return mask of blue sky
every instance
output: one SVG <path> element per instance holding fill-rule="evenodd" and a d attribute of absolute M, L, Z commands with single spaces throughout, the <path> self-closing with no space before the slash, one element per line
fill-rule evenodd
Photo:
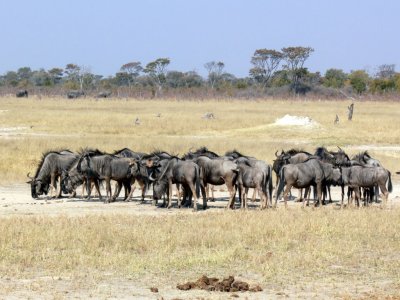
<path fill-rule="evenodd" d="M 225 62 L 226 71 L 240 77 L 248 75 L 251 57 L 255 49 L 263 48 L 278 49 L 289 46 L 312 46 L 315 50 L 306 65 L 310 70 L 323 72 L 330 67 L 342 68 L 346 71 L 366 68 L 371 72 L 382 63 L 395 64 L 398 71 L 400 63 L 400 41 L 398 32 L 399 24 L 400 1 L 342 0 L 329 1 L 319 0 L 243 1 L 213 0 L 150 0 L 146 1 L 112 0 L 36 0 L 0 0 L 1 56 L 0 73 L 26 66 L 36 69 L 41 68 L 63 67 L 68 63 L 89 66 L 95 74 L 110 75 L 118 71 L 122 64 L 132 61 L 140 61 L 144 64 L 159 57 L 168 57 L 172 60 L 169 70 L 189 71 L 194 70 L 204 75 L 204 63 L 214 60 Z"/>

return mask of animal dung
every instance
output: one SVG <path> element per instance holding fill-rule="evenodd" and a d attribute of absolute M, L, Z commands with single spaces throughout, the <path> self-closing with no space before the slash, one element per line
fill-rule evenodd
<path fill-rule="evenodd" d="M 250 287 L 249 283 L 239 280 L 235 280 L 234 276 L 229 276 L 220 280 L 214 277 L 207 277 L 206 275 L 202 275 L 196 282 L 188 282 L 181 284 L 177 284 L 177 289 L 181 290 L 185 290 L 198 289 L 210 291 L 229 292 L 249 291 L 250 292 L 259 292 L 263 290 L 259 285 L 257 285 Z"/>

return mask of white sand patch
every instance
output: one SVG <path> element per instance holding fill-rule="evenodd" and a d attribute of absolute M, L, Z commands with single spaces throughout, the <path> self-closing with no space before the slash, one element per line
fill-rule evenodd
<path fill-rule="evenodd" d="M 319 126 L 319 123 L 318 123 L 307 116 L 294 116 L 286 114 L 285 116 L 276 120 L 272 125 L 279 126 L 300 126 L 311 127 L 315 127 Z"/>
<path fill-rule="evenodd" d="M 18 131 L 22 131 L 28 129 L 28 127 L 24 127 L 20 126 L 22 127 L 0 127 L 0 134 L 4 133 L 8 134 L 6 133 L 14 133 Z"/>

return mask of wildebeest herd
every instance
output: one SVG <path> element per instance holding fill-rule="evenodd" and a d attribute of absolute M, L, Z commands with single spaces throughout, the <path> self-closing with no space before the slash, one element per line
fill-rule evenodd
<path fill-rule="evenodd" d="M 388 195 L 392 190 L 391 173 L 365 151 L 350 158 L 339 146 L 337 151 L 329 151 L 324 147 L 317 148 L 314 154 L 295 149 L 287 151 L 275 152 L 275 159 L 271 165 L 254 157 L 244 155 L 235 150 L 219 155 L 203 146 L 195 151 L 190 151 L 181 157 L 176 156 L 163 151 L 156 151 L 149 153 L 135 152 L 127 148 L 122 149 L 110 154 L 94 149 L 83 149 L 76 153 L 67 150 L 59 151 L 49 151 L 44 153 L 33 177 L 28 174 L 32 197 L 37 198 L 41 195 L 49 195 L 49 197 L 61 197 L 62 193 L 75 197 L 78 186 L 82 185 L 82 198 L 86 189 L 86 197 L 90 200 L 92 187 L 96 187 L 97 195 L 102 200 L 100 186 L 104 181 L 106 190 L 105 203 L 115 202 L 123 186 L 125 191 L 124 201 L 129 201 L 134 190 L 134 183 L 138 182 L 141 188 L 141 201 L 144 202 L 148 190 L 152 187 L 152 204 L 157 205 L 158 200 L 163 199 L 163 206 L 171 207 L 173 184 L 177 189 L 178 207 L 187 206 L 197 210 L 198 199 L 202 197 L 204 210 L 207 208 L 207 200 L 214 201 L 214 197 L 210 195 L 210 188 L 217 185 L 226 185 L 229 193 L 227 208 L 235 208 L 237 194 L 241 208 L 247 208 L 248 189 L 254 189 L 253 202 L 258 192 L 261 208 L 276 207 L 282 192 L 285 205 L 292 187 L 299 188 L 300 196 L 297 201 L 303 201 L 303 206 L 309 203 L 311 189 L 316 206 L 332 202 L 330 191 L 331 186 L 341 186 L 341 207 L 346 196 L 349 205 L 355 200 L 358 207 L 363 199 L 365 207 L 374 201 L 378 202 L 380 191 L 382 196 L 382 204 L 386 205 Z M 273 203 L 273 170 L 276 175 L 276 184 L 275 203 Z M 116 182 L 114 192 L 112 194 L 111 180 Z M 344 189 L 348 187 L 346 195 Z"/>

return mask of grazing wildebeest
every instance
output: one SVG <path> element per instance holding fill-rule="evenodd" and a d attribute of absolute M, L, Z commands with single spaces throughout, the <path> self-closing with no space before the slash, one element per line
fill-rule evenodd
<path fill-rule="evenodd" d="M 207 184 L 218 185 L 226 184 L 230 195 L 230 198 L 228 203 L 227 208 L 233 208 L 236 191 L 236 183 L 238 172 L 237 164 L 229 160 L 219 159 L 211 159 L 205 156 L 200 156 L 192 160 L 200 166 L 202 177 L 202 188 L 206 186 Z"/>
<path fill-rule="evenodd" d="M 101 92 L 96 95 L 96 98 L 106 98 L 110 97 L 112 93 L 110 92 L 112 91 L 103 91 L 105 92 Z"/>
<path fill-rule="evenodd" d="M 389 192 L 392 192 L 391 172 L 387 170 L 382 167 L 364 166 L 352 166 L 348 167 L 341 168 L 342 174 L 342 178 L 343 184 L 349 186 L 354 190 L 356 202 L 359 207 L 360 193 L 359 187 L 369 188 L 373 188 L 375 186 L 379 186 L 383 194 L 383 205 L 385 206 L 387 202 L 388 198 Z M 343 199 L 340 206 L 343 207 Z M 388 186 L 386 189 L 386 182 L 388 182 Z"/>
<path fill-rule="evenodd" d="M 67 98 L 70 99 L 75 99 L 85 95 L 84 91 L 78 90 L 72 90 L 74 91 L 69 91 L 67 94 Z"/>
<path fill-rule="evenodd" d="M 90 193 L 89 183 L 92 178 L 100 180 L 105 180 L 106 184 L 106 190 L 107 194 L 105 203 L 114 202 L 116 199 L 116 195 L 112 196 L 111 185 L 111 180 L 118 181 L 127 186 L 129 186 L 128 191 L 130 194 L 130 190 L 132 175 L 131 168 L 137 164 L 136 160 L 131 158 L 118 157 L 110 154 L 106 154 L 94 155 L 90 152 L 84 152 L 81 156 L 77 166 L 77 171 L 86 176 L 88 185 L 87 189 L 89 195 Z"/>
<path fill-rule="evenodd" d="M 51 190 L 50 197 L 55 191 L 55 197 L 60 197 L 62 191 L 60 182 L 60 188 L 57 193 L 57 180 L 61 175 L 63 170 L 67 168 L 77 155 L 68 150 L 64 150 L 62 151 L 49 151 L 43 154 L 40 162 L 35 173 L 34 177 L 27 176 L 31 179 L 27 183 L 31 185 L 31 194 L 32 198 L 38 198 L 38 196 L 43 194 L 47 194 L 49 187 Z"/>
<path fill-rule="evenodd" d="M 241 196 L 241 208 L 247 208 L 247 193 L 249 188 L 252 188 L 259 193 L 261 205 L 260 204 L 261 209 L 270 207 L 269 206 L 268 200 L 272 201 L 272 180 L 271 167 L 267 166 L 266 170 L 262 168 L 251 162 L 252 160 L 245 159 L 241 157 L 237 159 L 237 163 L 239 171 L 238 173 L 237 184 L 239 188 L 239 193 Z"/>
<path fill-rule="evenodd" d="M 201 187 L 201 180 L 200 167 L 192 161 L 186 161 L 182 160 L 177 157 L 172 157 L 169 159 L 165 159 L 160 162 L 155 162 L 152 166 L 151 178 L 153 181 L 153 196 L 155 200 L 161 199 L 162 195 L 167 192 L 168 198 L 168 209 L 172 206 L 171 199 L 172 201 L 172 188 L 173 184 L 181 184 L 187 193 L 191 193 L 194 197 L 193 206 L 193 210 L 197 210 L 197 202 L 200 195 L 200 188 L 203 193 L 203 209 L 206 209 L 207 205 L 207 201 L 205 194 L 204 187 Z M 178 207 L 181 207 L 180 194 L 178 197 Z"/>
<path fill-rule="evenodd" d="M 285 186 L 286 186 L 283 196 L 286 208 L 287 206 L 287 198 L 289 193 L 292 186 L 296 188 L 307 188 L 311 186 L 316 186 L 317 190 L 317 200 L 316 204 L 322 205 L 321 199 L 322 197 L 322 186 L 324 178 L 324 172 L 321 163 L 317 158 L 312 157 L 304 162 L 299 163 L 295 164 L 289 164 L 285 165 L 281 168 L 280 175 L 279 185 L 277 191 L 275 202 L 275 208 L 277 205 L 277 201 Z M 303 208 L 304 206 L 306 201 L 303 201 Z"/>
<path fill-rule="evenodd" d="M 19 98 L 26 97 L 27 99 L 28 95 L 28 91 L 26 90 L 19 90 L 18 92 L 17 90 L 16 97 Z"/>
<path fill-rule="evenodd" d="M 71 198 L 72 197 L 76 196 L 76 190 L 78 186 L 82 185 L 82 198 L 84 195 L 84 188 L 87 187 L 86 181 L 87 179 L 85 175 L 78 171 L 77 167 L 80 159 L 80 155 L 76 155 L 78 156 L 72 161 L 70 165 L 65 168 L 62 172 L 61 179 L 61 185 L 63 192 L 67 194 L 71 194 Z M 99 196 L 99 199 L 102 200 L 101 192 L 100 191 L 99 180 L 93 177 L 91 180 L 93 183 Z M 87 197 L 90 201 L 90 193 L 88 193 Z"/>

